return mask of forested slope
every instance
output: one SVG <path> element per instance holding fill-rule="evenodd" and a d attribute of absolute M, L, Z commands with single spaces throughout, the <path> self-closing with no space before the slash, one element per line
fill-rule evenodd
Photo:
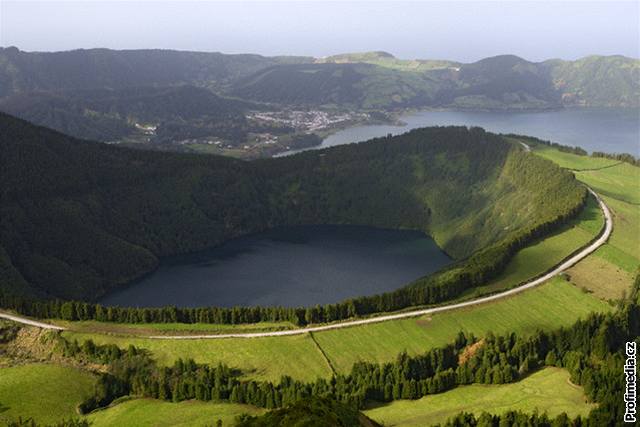
<path fill-rule="evenodd" d="M 163 87 L 139 86 L 116 90 L 110 89 L 43 91 L 19 93 L 0 99 L 0 110 L 40 125 L 79 137 L 102 141 L 111 141 L 123 139 L 135 131 L 135 124 L 155 124 L 159 135 L 169 133 L 168 129 L 180 127 L 198 127 L 204 135 L 214 134 L 239 140 L 246 138 L 247 128 L 245 109 L 259 107 L 253 104 L 221 97 L 206 89 L 187 85 Z M 189 133 L 174 132 L 170 135 L 176 140 L 185 139 Z"/>
<path fill-rule="evenodd" d="M 248 75 L 264 68 L 280 63 L 287 63 L 310 60 L 300 57 L 267 57 L 249 54 L 228 55 L 216 52 L 199 52 L 153 49 L 130 50 L 92 49 L 80 49 L 58 52 L 25 52 L 14 47 L 0 48 L 0 97 L 20 92 L 104 88 L 118 89 L 145 85 L 162 86 L 181 84 L 196 84 L 204 86 L 211 86 Z"/>
<path fill-rule="evenodd" d="M 418 129 L 403 135 L 282 158 L 245 162 L 223 157 L 137 151 L 75 139 L 6 115 L 0 115 L 0 287 L 25 294 L 91 300 L 119 285 L 154 269 L 160 257 L 206 248 L 237 236 L 279 225 L 332 223 L 420 229 L 432 235 L 449 254 L 460 260 L 446 275 L 470 286 L 499 269 L 514 249 L 580 210 L 586 193 L 571 174 L 544 160 L 531 156 L 499 137 L 481 130 L 458 127 Z"/>

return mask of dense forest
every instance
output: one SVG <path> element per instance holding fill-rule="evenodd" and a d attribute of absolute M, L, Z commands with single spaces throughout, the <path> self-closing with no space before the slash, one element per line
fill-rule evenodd
<path fill-rule="evenodd" d="M 262 108 L 257 105 L 221 97 L 206 89 L 193 86 L 183 85 L 179 86 L 159 87 L 143 86 L 117 90 L 105 89 L 18 93 L 0 100 L 0 110 L 41 125 L 82 138 L 103 141 L 122 140 L 138 130 L 135 125 L 155 125 L 158 134 L 152 142 L 177 141 L 194 137 L 194 127 L 202 137 L 214 135 L 236 141 L 245 141 L 248 129 L 245 112 L 248 108 L 257 109 Z"/>
<path fill-rule="evenodd" d="M 307 383 L 284 377 L 277 383 L 241 379 L 241 372 L 223 365 L 213 366 L 198 364 L 191 360 L 177 360 L 173 366 L 159 367 L 147 352 L 131 346 L 125 350 L 113 345 L 96 345 L 90 340 L 80 343 L 57 336 L 56 352 L 83 362 L 106 365 L 108 370 L 101 375 L 94 395 L 80 406 L 84 412 L 107 405 L 116 398 L 129 394 L 177 402 L 191 399 L 245 403 L 269 409 L 285 407 L 312 398 L 329 398 L 356 409 L 364 407 L 372 402 L 388 402 L 400 399 L 417 399 L 426 395 L 440 393 L 460 385 L 476 383 L 501 384 L 514 382 L 545 366 L 563 367 L 570 372 L 572 382 L 582 386 L 589 400 L 599 404 L 586 418 L 571 420 L 562 415 L 551 422 L 546 415 L 510 413 L 503 415 L 483 415 L 478 419 L 465 413 L 447 425 L 484 425 L 486 419 L 530 420 L 532 426 L 565 425 L 601 427 L 623 425 L 624 403 L 621 397 L 624 390 L 624 378 L 620 367 L 624 365 L 626 342 L 640 342 L 640 276 L 637 276 L 632 293 L 613 313 L 593 314 L 569 327 L 549 332 L 534 331 L 521 337 L 514 333 L 497 336 L 489 332 L 481 341 L 460 332 L 452 344 L 415 356 L 401 354 L 392 362 L 382 364 L 357 362 L 348 374 L 336 374 L 330 379 L 321 379 Z M 246 425 L 273 425 L 265 421 L 278 418 L 284 412 L 277 412 L 263 418 L 263 424 L 248 417 Z M 472 344 L 475 351 L 467 351 Z"/>
<path fill-rule="evenodd" d="M 529 155 L 500 137 L 477 128 L 449 127 L 418 129 L 400 136 L 374 139 L 366 143 L 341 146 L 282 158 L 245 162 L 224 157 L 145 152 L 74 139 L 6 115 L 0 115 L 0 211 L 0 286 L 3 306 L 38 316 L 135 322 L 154 321 L 205 321 L 229 323 L 285 318 L 299 324 L 336 320 L 359 315 L 445 301 L 499 273 L 517 250 L 579 212 L 586 199 L 586 191 L 571 174 L 542 159 Z M 89 301 L 156 268 L 161 257 L 203 249 L 235 237 L 280 225 L 349 224 L 421 230 L 433 236 L 439 245 L 458 261 L 437 274 L 419 280 L 395 292 L 306 309 L 121 309 L 55 300 L 38 301 L 31 298 L 54 297 Z"/>

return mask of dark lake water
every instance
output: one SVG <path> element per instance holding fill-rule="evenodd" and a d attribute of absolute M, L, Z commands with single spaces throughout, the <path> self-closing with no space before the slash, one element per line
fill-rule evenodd
<path fill-rule="evenodd" d="M 367 140 L 389 134 L 400 134 L 414 128 L 441 125 L 455 125 L 480 126 L 489 131 L 500 133 L 516 133 L 533 136 L 566 145 L 579 146 L 590 152 L 597 151 L 612 153 L 623 152 L 640 155 L 640 109 L 606 109 L 584 108 L 582 109 L 567 109 L 555 111 L 530 113 L 468 112 L 444 111 L 426 111 L 409 114 L 399 118 L 407 124 L 402 126 L 382 125 L 373 125 L 361 126 L 345 129 L 327 137 L 319 148 Z"/>
<path fill-rule="evenodd" d="M 157 271 L 138 282 L 106 296 L 100 302 L 106 305 L 129 306 L 205 306 L 264 305 L 304 306 L 337 302 L 350 297 L 375 294 L 396 289 L 417 278 L 435 271 L 451 262 L 450 258 L 440 250 L 432 239 L 420 232 L 387 230 L 355 226 L 323 226 L 280 227 L 263 233 L 231 240 L 222 246 L 207 251 L 166 260 Z"/>

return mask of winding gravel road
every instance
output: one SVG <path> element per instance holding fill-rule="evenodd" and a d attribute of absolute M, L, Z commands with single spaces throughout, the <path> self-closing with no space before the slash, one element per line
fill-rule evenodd
<path fill-rule="evenodd" d="M 611 213 L 607 206 L 595 192 L 588 188 L 589 192 L 596 198 L 605 217 L 605 225 L 599 237 L 586 247 L 562 262 L 550 271 L 515 288 L 506 291 L 464 302 L 431 308 L 410 311 L 374 317 L 319 326 L 280 331 L 247 333 L 185 335 L 165 336 L 161 335 L 145 337 L 152 339 L 186 340 L 197 339 L 251 338 L 298 335 L 309 333 L 350 327 L 431 314 L 482 304 L 511 296 L 537 286 L 571 267 L 605 244 L 613 229 Z M 0 312 L 0 317 L 24 324 L 47 329 L 60 330 L 65 330 L 66 328 L 7 313 Z"/>

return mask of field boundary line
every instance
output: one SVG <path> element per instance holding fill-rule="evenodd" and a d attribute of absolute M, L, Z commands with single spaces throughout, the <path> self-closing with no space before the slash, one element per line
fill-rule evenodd
<path fill-rule="evenodd" d="M 311 339 L 327 363 L 329 367 L 334 375 L 337 375 L 337 372 L 331 361 L 328 356 L 324 350 L 317 341 L 314 335 L 313 336 L 313 332 L 309 332 L 309 335 Z"/>

